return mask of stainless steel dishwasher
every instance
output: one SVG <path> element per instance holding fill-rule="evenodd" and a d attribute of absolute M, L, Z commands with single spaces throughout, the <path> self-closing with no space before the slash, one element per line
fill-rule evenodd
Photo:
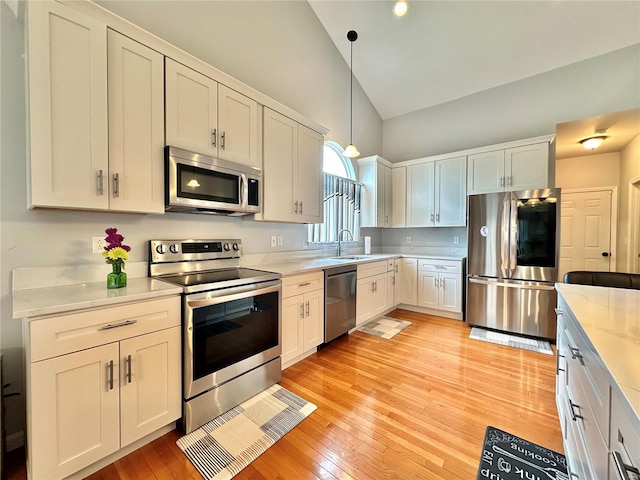
<path fill-rule="evenodd" d="M 325 270 L 325 308 L 324 341 L 325 344 L 346 333 L 356 326 L 356 266 L 352 264 L 331 268 Z"/>

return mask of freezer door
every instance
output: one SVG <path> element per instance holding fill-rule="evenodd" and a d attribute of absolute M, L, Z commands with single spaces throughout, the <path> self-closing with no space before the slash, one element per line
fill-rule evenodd
<path fill-rule="evenodd" d="M 496 279 L 480 278 L 468 276 L 467 281 L 467 287 L 466 320 L 469 325 L 479 326 L 497 330 L 550 339 L 556 339 L 556 316 L 554 310 L 557 300 L 557 294 L 552 283 L 509 280 L 500 281 Z"/>
<path fill-rule="evenodd" d="M 509 261 L 508 242 L 509 223 L 511 194 L 509 192 L 477 195 L 468 196 L 468 274 L 473 275 L 504 278 L 508 276 Z"/>

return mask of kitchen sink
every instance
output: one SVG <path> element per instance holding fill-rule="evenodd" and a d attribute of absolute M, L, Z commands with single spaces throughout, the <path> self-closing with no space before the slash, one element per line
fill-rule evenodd
<path fill-rule="evenodd" d="M 331 259 L 338 260 L 357 260 L 366 258 L 368 257 L 362 256 L 342 256 L 338 257 L 331 257 Z"/>

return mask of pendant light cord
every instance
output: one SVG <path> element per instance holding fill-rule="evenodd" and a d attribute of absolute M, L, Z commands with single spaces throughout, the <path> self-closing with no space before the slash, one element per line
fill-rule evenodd
<path fill-rule="evenodd" d="M 353 41 L 351 41 L 350 44 L 350 102 L 350 144 L 353 145 L 352 137 L 352 133 L 353 103 Z"/>

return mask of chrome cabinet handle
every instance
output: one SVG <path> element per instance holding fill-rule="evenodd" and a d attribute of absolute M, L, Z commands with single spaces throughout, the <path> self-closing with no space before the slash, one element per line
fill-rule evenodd
<path fill-rule="evenodd" d="M 440 281 L 440 287 L 444 287 L 444 278 L 441 278 Z"/>
<path fill-rule="evenodd" d="M 612 454 L 618 475 L 621 480 L 631 480 L 627 472 L 631 472 L 635 474 L 634 477 L 640 474 L 640 470 L 632 465 L 625 464 L 621 454 L 617 451 L 613 451 Z"/>
<path fill-rule="evenodd" d="M 107 385 L 109 390 L 113 390 L 114 382 L 113 371 L 114 363 L 112 359 L 107 365 L 107 369 L 108 373 L 107 378 Z"/>
<path fill-rule="evenodd" d="M 395 275 L 393 276 L 392 277 L 392 285 L 395 285 L 396 279 Z"/>
<path fill-rule="evenodd" d="M 303 318 L 304 318 L 304 303 L 301 303 L 300 306 L 300 317 Z"/>
<path fill-rule="evenodd" d="M 125 376 L 127 383 L 131 384 L 132 372 L 132 359 L 131 355 L 128 355 L 125 359 Z"/>
<path fill-rule="evenodd" d="M 512 182 L 512 178 L 513 177 L 509 176 L 507 178 L 507 186 L 511 186 Z"/>
<path fill-rule="evenodd" d="M 105 330 L 117 328 L 132 325 L 138 322 L 136 321 L 138 320 L 127 320 L 122 322 L 114 324 L 108 324 L 103 326 L 98 329 L 100 330 Z"/>
<path fill-rule="evenodd" d="M 574 404 L 571 400 L 569 400 L 570 406 L 571 416 L 573 421 L 577 421 L 578 417 L 580 419 L 584 419 L 584 417 L 580 415 L 575 413 L 574 408 L 575 407 L 579 408 L 580 410 L 580 406 L 578 404 Z"/>
<path fill-rule="evenodd" d="M 225 141 L 226 133 L 224 130 L 221 135 L 221 149 L 225 150 Z"/>
<path fill-rule="evenodd" d="M 433 222 L 434 222 L 434 213 L 431 213 L 430 217 L 430 221 Z"/>
<path fill-rule="evenodd" d="M 294 207 L 294 213 L 297 214 L 298 214 L 298 203 L 300 202 L 296 201 L 295 200 Z"/>
<path fill-rule="evenodd" d="M 580 350 L 577 348 L 568 345 L 569 351 L 570 349 L 571 358 L 574 359 L 579 359 L 582 364 L 584 364 L 583 360 L 583 356 L 580 354 Z"/>
<path fill-rule="evenodd" d="M 506 177 L 502 176 L 500 178 L 500 186 L 503 187 L 505 186 L 505 178 Z"/>
<path fill-rule="evenodd" d="M 306 316 L 309 317 L 310 313 L 310 303 L 308 300 L 306 303 Z"/>
<path fill-rule="evenodd" d="M 557 316 L 559 316 L 563 315 L 563 310 L 562 310 L 558 308 L 554 308 L 554 310 Z"/>
<path fill-rule="evenodd" d="M 104 194 L 103 181 L 103 171 L 101 168 L 97 173 L 97 193 L 100 197 Z"/>
<path fill-rule="evenodd" d="M 399 266 L 397 263 L 394 267 L 394 269 L 395 273 L 399 273 Z"/>
<path fill-rule="evenodd" d="M 304 283 L 300 283 L 299 286 L 300 287 L 302 287 L 307 286 L 311 284 L 311 282 L 302 282 Z"/>
<path fill-rule="evenodd" d="M 216 143 L 217 129 L 213 129 L 212 132 L 212 146 L 216 147 Z"/>
<path fill-rule="evenodd" d="M 113 177 L 113 192 L 114 198 L 118 198 L 119 196 L 119 174 L 117 173 L 115 173 Z"/>
<path fill-rule="evenodd" d="M 303 203 L 304 202 L 300 201 L 300 209 L 299 213 L 302 214 L 303 214 Z"/>
<path fill-rule="evenodd" d="M 439 213 L 436 213 L 436 222 L 439 223 L 440 216 Z"/>
<path fill-rule="evenodd" d="M 437 277 L 434 277 L 434 285 L 437 289 L 438 285 L 438 281 Z"/>

